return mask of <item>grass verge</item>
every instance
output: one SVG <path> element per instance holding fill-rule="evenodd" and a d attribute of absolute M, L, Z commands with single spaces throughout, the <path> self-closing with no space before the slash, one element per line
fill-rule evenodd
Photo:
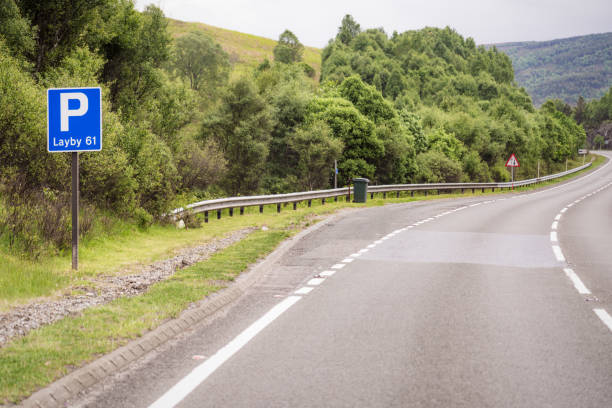
<path fill-rule="evenodd" d="M 325 215 L 345 207 L 361 207 L 362 205 L 340 202 L 314 205 L 310 208 L 303 202 L 296 211 L 287 210 L 278 214 L 272 205 L 261 216 L 256 208 L 248 209 L 243 217 L 227 217 L 225 212 L 220 220 L 212 220 L 204 228 L 186 231 L 168 227 L 156 227 L 146 233 L 128 230 L 116 237 L 108 237 L 91 241 L 86 252 L 86 272 L 81 272 L 83 279 L 107 268 L 119 267 L 132 256 L 141 259 L 159 258 L 173 249 L 199 240 L 221 235 L 246 226 L 269 226 L 266 231 L 260 229 L 241 241 L 213 255 L 210 259 L 179 271 L 171 278 L 152 286 L 144 295 L 120 299 L 103 306 L 89 309 L 76 316 L 66 318 L 56 323 L 33 331 L 21 338 L 15 339 L 0 350 L 0 403 L 15 403 L 73 370 L 121 346 L 155 328 L 168 319 L 175 317 L 191 303 L 225 287 L 250 265 L 273 251 L 280 242 L 310 224 L 313 217 Z M 445 197 L 474 196 L 469 194 L 416 195 L 412 197 L 405 194 L 399 198 L 382 199 L 382 194 L 367 202 L 367 206 L 372 206 Z M 46 278 L 58 285 L 69 278 L 61 276 Z M 602 156 L 593 163 L 595 167 L 606 161 Z M 69 259 L 53 261 L 61 264 Z M 532 186 L 519 189 L 526 190 L 536 188 Z M 177 242 L 168 243 L 171 238 Z"/>

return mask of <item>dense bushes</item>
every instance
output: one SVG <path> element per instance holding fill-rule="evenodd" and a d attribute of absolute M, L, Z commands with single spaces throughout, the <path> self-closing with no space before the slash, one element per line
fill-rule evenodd
<path fill-rule="evenodd" d="M 343 32 L 323 50 L 322 80 L 326 79 L 340 84 L 341 96 L 349 100 L 364 114 L 374 121 L 394 121 L 394 117 L 409 114 L 423 129 L 419 132 L 412 124 L 406 136 L 384 144 L 387 149 L 401 145 L 405 139 L 418 156 L 404 150 L 405 166 L 393 170 L 374 160 L 366 159 L 367 165 L 376 165 L 375 181 L 386 183 L 404 179 L 409 180 L 458 179 L 478 181 L 501 180 L 506 176 L 497 170 L 513 152 L 520 158 L 525 176 L 535 175 L 538 160 L 543 160 L 549 169 L 577 154 L 577 149 L 585 144 L 585 135 L 575 122 L 553 106 L 545 106 L 536 113 L 526 92 L 516 87 L 510 59 L 495 48 L 476 47 L 472 38 L 465 39 L 448 27 L 444 29 L 430 28 L 388 36 L 380 29 L 362 31 L 352 18 L 346 17 L 338 33 Z M 355 90 L 356 77 L 372 87 L 366 92 Z M 442 154 L 450 163 L 437 154 L 421 154 L 435 151 Z M 397 136 L 403 133 L 395 128 L 390 134 Z M 400 161 L 396 155 L 389 159 L 395 163 Z M 450 173 L 440 178 L 440 169 Z M 427 137 L 427 143 L 423 142 L 422 135 Z"/>
<path fill-rule="evenodd" d="M 167 31 L 167 22 L 159 8 L 150 5 L 140 14 L 129 0 L 66 1 L 44 4 L 5 0 L 0 11 L 0 182 L 4 192 L 0 199 L 9 211 L 0 214 L 0 233 L 13 244 L 20 240 L 25 248 L 49 243 L 47 249 L 65 249 L 64 231 L 70 221 L 55 213 L 69 192 L 69 155 L 46 152 L 46 88 L 53 87 L 101 86 L 103 93 L 103 151 L 81 155 L 81 192 L 84 203 L 134 220 L 143 229 L 174 206 L 176 198 L 284 192 L 331 187 L 334 160 L 338 162 L 340 187 L 358 175 L 378 183 L 440 182 L 504 180 L 509 175 L 502 166 L 510 153 L 518 154 L 525 176 L 535 172 L 539 158 L 551 167 L 572 156 L 584 141 L 584 133 L 559 105 L 547 103 L 536 113 L 526 92 L 515 87 L 509 58 L 495 49 L 486 50 L 448 28 L 411 31 L 389 37 L 382 29 L 363 30 L 350 16 L 345 17 L 336 36 L 322 52 L 322 84 L 316 85 L 312 68 L 301 62 L 302 45 L 291 31 L 284 31 L 275 50 L 275 62 L 265 61 L 256 69 L 229 81 L 230 57 L 208 35 L 190 33 L 173 41 Z M 67 17 L 73 18 L 64 37 L 54 43 L 55 23 Z M 9 191 L 21 181 L 27 186 L 28 203 Z M 56 214 L 57 226 L 42 223 L 41 213 Z M 26 226 L 26 212 L 41 220 Z M 53 195 L 53 207 L 44 201 Z"/>

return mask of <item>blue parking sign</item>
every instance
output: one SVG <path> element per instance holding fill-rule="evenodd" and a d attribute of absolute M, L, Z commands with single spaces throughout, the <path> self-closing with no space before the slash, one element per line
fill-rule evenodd
<path fill-rule="evenodd" d="M 71 152 L 100 151 L 102 147 L 102 115 L 101 90 L 98 86 L 93 88 L 73 88 L 47 89 L 48 115 L 48 134 L 47 145 L 49 152 Z"/>

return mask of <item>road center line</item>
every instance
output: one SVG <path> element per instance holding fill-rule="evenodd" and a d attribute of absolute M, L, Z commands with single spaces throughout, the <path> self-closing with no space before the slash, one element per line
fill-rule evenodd
<path fill-rule="evenodd" d="M 259 333 L 271 323 L 302 298 L 299 296 L 289 296 L 274 307 L 211 357 L 200 365 L 175 385 L 150 406 L 148 408 L 168 408 L 176 406 L 181 401 L 223 364 L 243 347 Z"/>
<path fill-rule="evenodd" d="M 564 262 L 565 260 L 565 258 L 562 252 L 560 247 L 557 245 L 553 245 L 552 248 L 553 251 L 558 262 Z"/>

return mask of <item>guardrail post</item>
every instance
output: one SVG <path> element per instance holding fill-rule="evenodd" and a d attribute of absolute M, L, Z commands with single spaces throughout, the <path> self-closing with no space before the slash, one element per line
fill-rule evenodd
<path fill-rule="evenodd" d="M 492 192 L 495 192 L 495 187 L 492 187 Z"/>
<path fill-rule="evenodd" d="M 281 203 L 277 203 L 277 213 L 280 213 L 281 211 Z"/>
<path fill-rule="evenodd" d="M 322 198 L 322 205 L 325 205 L 325 198 Z"/>
<path fill-rule="evenodd" d="M 240 215 L 244 215 L 244 207 L 240 207 Z"/>
<path fill-rule="evenodd" d="M 385 192 L 383 192 L 383 199 L 386 199 L 387 197 L 387 193 Z"/>
<path fill-rule="evenodd" d="M 423 191 L 426 193 L 424 194 L 426 198 L 428 195 L 428 190 Z"/>
<path fill-rule="evenodd" d="M 263 213 L 264 207 L 265 206 L 261 205 L 259 207 L 259 212 L 262 213 Z"/>
<path fill-rule="evenodd" d="M 472 188 L 472 194 L 476 193 L 475 192 L 475 188 Z"/>
<path fill-rule="evenodd" d="M 437 195 L 440 195 L 441 194 L 441 190 L 439 188 L 437 191 Z"/>
<path fill-rule="evenodd" d="M 233 209 L 231 206 L 229 209 L 229 216 L 232 217 L 233 217 Z"/>
<path fill-rule="evenodd" d="M 210 222 L 209 221 L 208 216 L 209 216 L 208 211 L 204 211 L 205 224 L 206 223 Z"/>
<path fill-rule="evenodd" d="M 482 193 L 484 193 L 485 192 L 485 188 L 483 187 L 482 189 Z"/>
<path fill-rule="evenodd" d="M 463 187 L 461 190 L 461 194 L 463 194 L 465 189 Z"/>
<path fill-rule="evenodd" d="M 297 208 L 297 202 L 293 202 L 293 210 L 296 210 Z"/>
<path fill-rule="evenodd" d="M 217 219 L 221 219 L 221 214 L 222 210 L 217 210 Z"/>
<path fill-rule="evenodd" d="M 396 198 L 400 198 L 400 191 L 397 191 L 396 194 Z"/>
<path fill-rule="evenodd" d="M 312 201 L 310 198 L 308 201 L 308 207 L 311 207 Z"/>
<path fill-rule="evenodd" d="M 338 202 L 338 196 L 335 196 L 334 198 L 334 202 Z"/>
<path fill-rule="evenodd" d="M 369 194 L 371 195 L 371 199 L 375 198 L 374 197 L 374 193 L 372 192 Z"/>
<path fill-rule="evenodd" d="M 410 193 L 411 197 L 414 197 L 414 191 L 411 191 Z"/>

